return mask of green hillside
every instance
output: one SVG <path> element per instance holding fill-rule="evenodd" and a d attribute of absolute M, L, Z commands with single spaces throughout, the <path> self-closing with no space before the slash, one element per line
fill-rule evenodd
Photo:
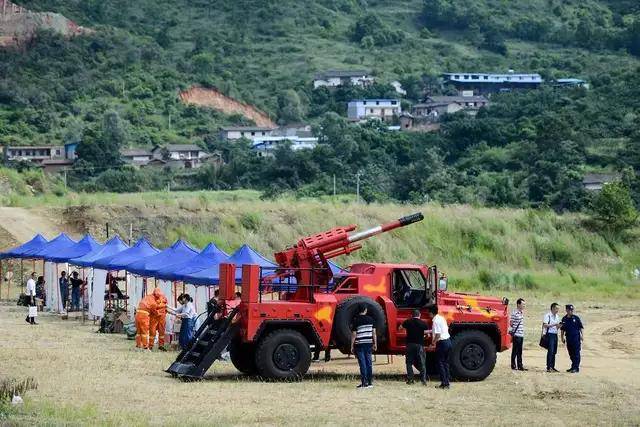
<path fill-rule="evenodd" d="M 356 172 L 365 170 L 368 199 L 436 200 L 515 206 L 549 205 L 557 209 L 578 209 L 586 205 L 580 190 L 580 177 L 587 171 L 629 171 L 627 182 L 638 196 L 635 174 L 640 164 L 636 147 L 640 109 L 640 19 L 636 2 L 535 0 L 531 1 L 467 0 L 357 1 L 353 0 L 281 1 L 114 1 L 34 0 L 18 2 L 29 9 L 58 12 L 97 32 L 69 40 L 42 32 L 25 50 L 0 52 L 0 144 L 43 144 L 83 141 L 85 158 L 72 185 L 85 190 L 103 190 L 115 178 L 126 183 L 120 191 L 159 188 L 175 178 L 169 175 L 149 177 L 129 170 L 95 182 L 106 167 L 120 167 L 109 153 L 119 146 L 196 142 L 222 151 L 229 164 L 220 171 L 208 171 L 195 178 L 183 188 L 252 188 L 301 191 L 305 194 L 328 194 L 332 176 L 337 174 L 339 191 L 352 191 Z M 544 78 L 575 77 L 589 80 L 591 90 L 545 90 L 494 97 L 494 106 L 474 119 L 456 115 L 444 123 L 441 134 L 396 135 L 349 126 L 329 113 L 344 113 L 345 101 L 353 97 L 393 95 L 388 82 L 399 79 L 408 91 L 407 102 L 418 102 L 424 93 L 441 91 L 434 83 L 440 73 L 453 70 L 506 71 L 540 72 Z M 281 123 L 307 121 L 322 125 L 324 146 L 311 153 L 282 154 L 274 161 L 253 159 L 244 147 L 229 147 L 216 139 L 219 125 L 247 123 L 243 118 L 180 104 L 176 93 L 194 84 L 217 87 L 226 94 L 257 106 Z M 346 89 L 332 93 L 312 89 L 311 78 L 316 72 L 332 68 L 370 68 L 381 83 L 368 90 Z M 118 132 L 106 131 L 106 117 L 112 117 Z M 243 167 L 234 166 L 231 158 L 242 159 Z M 412 147 L 402 152 L 396 147 Z"/>

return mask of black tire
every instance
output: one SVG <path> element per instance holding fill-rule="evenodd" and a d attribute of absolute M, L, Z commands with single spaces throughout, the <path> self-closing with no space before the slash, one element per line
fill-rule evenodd
<path fill-rule="evenodd" d="M 251 343 L 243 343 L 238 340 L 233 340 L 229 346 L 229 350 L 231 361 L 238 371 L 248 375 L 254 375 L 258 373 L 255 361 L 255 344 Z"/>
<path fill-rule="evenodd" d="M 309 342 L 300 332 L 289 329 L 279 329 L 270 333 L 259 342 L 255 354 L 255 361 L 258 373 L 262 376 L 269 379 L 294 379 L 299 378 L 307 372 L 311 363 L 311 354 Z"/>
<path fill-rule="evenodd" d="M 496 349 L 495 345 L 489 336 L 484 332 L 477 330 L 468 330 L 457 333 L 452 340 L 452 350 L 450 356 L 450 367 L 452 376 L 458 380 L 475 381 L 484 380 L 493 371 L 496 361 Z"/>
<path fill-rule="evenodd" d="M 332 337 L 339 349 L 344 353 L 348 353 L 351 345 L 351 327 L 353 320 L 358 313 L 359 305 L 364 304 L 367 308 L 367 314 L 374 319 L 379 346 L 386 341 L 387 333 L 387 325 L 386 316 L 381 306 L 377 302 L 370 298 L 362 296 L 356 296 L 345 299 L 337 305 L 332 332 Z"/>

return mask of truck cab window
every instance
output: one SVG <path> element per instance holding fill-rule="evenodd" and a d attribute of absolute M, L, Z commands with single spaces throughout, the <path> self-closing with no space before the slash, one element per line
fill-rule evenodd
<path fill-rule="evenodd" d="M 431 292 L 427 292 L 427 283 L 420 270 L 408 269 L 398 269 L 393 272 L 393 295 L 394 301 L 398 307 L 422 307 L 428 303 L 427 299 Z"/>

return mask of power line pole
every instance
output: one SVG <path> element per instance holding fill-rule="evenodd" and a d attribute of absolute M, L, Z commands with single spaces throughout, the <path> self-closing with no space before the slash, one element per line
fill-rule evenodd
<path fill-rule="evenodd" d="M 359 171 L 356 175 L 356 197 L 356 203 L 359 204 L 360 202 L 360 173 Z"/>
<path fill-rule="evenodd" d="M 335 199 L 336 193 L 336 177 L 334 173 L 333 178 L 333 195 Z"/>

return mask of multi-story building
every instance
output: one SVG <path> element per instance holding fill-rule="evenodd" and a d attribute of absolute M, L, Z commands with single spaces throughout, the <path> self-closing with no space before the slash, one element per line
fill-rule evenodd
<path fill-rule="evenodd" d="M 400 101 L 397 99 L 363 99 L 359 100 L 353 100 L 348 103 L 347 113 L 349 120 L 358 121 L 369 119 L 379 119 L 385 121 L 390 121 L 399 116 L 402 111 Z"/>
<path fill-rule="evenodd" d="M 257 155 L 261 157 L 268 156 L 273 156 L 273 151 L 278 147 L 288 142 L 290 145 L 291 150 L 313 149 L 318 144 L 318 138 L 314 137 L 283 136 L 271 136 L 254 140 L 252 149 L 257 152 Z"/>
<path fill-rule="evenodd" d="M 483 96 L 432 96 L 426 98 L 424 102 L 419 104 L 415 104 L 412 108 L 412 113 L 415 118 L 427 118 L 433 121 L 437 121 L 443 114 L 452 114 L 461 111 L 474 116 L 481 107 L 485 107 L 489 105 L 489 100 Z"/>

